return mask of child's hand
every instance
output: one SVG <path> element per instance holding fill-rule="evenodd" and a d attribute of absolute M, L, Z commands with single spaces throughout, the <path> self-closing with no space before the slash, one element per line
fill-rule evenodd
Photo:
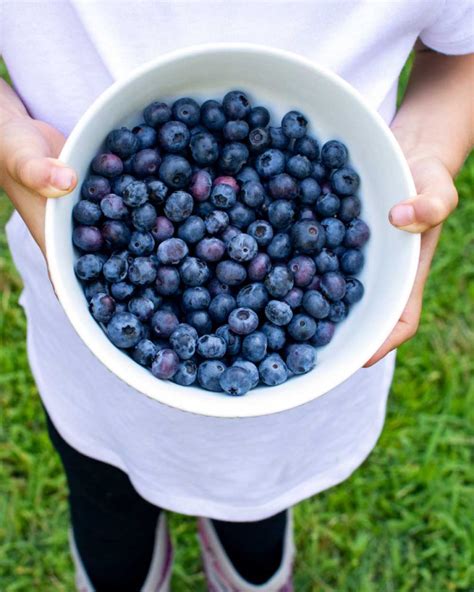
<path fill-rule="evenodd" d="M 32 119 L 26 114 L 14 114 L 0 123 L 0 184 L 5 190 L 29 228 L 32 235 L 45 255 L 44 222 L 46 198 L 60 197 L 68 193 L 75 187 L 77 180 L 75 172 L 56 159 L 65 141 L 61 133 L 46 123 Z"/>
<path fill-rule="evenodd" d="M 456 189 L 449 171 L 445 165 L 436 157 L 419 157 L 409 163 L 415 183 L 418 195 L 393 207 L 389 216 L 391 223 L 395 226 L 409 232 L 422 232 L 419 264 L 414 286 L 407 304 L 401 317 L 391 334 L 382 346 L 366 364 L 367 368 L 382 358 L 389 352 L 414 336 L 418 328 L 421 311 L 424 286 L 427 279 L 432 258 L 434 254 L 440 233 L 442 223 L 456 207 L 458 198 Z"/>

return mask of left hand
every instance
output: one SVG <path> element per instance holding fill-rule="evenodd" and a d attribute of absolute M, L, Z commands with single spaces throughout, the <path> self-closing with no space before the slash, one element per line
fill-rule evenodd
<path fill-rule="evenodd" d="M 390 335 L 380 348 L 363 367 L 369 367 L 378 361 L 391 351 L 414 336 L 417 331 L 421 314 L 423 293 L 432 260 L 437 244 L 441 230 L 442 223 L 456 207 L 458 200 L 457 192 L 451 175 L 448 169 L 438 158 L 431 156 L 418 156 L 408 160 L 415 183 L 417 195 L 394 206 L 390 212 L 389 217 L 391 223 L 402 230 L 417 233 L 422 233 L 420 257 L 414 285 L 409 299 L 400 319 Z"/>

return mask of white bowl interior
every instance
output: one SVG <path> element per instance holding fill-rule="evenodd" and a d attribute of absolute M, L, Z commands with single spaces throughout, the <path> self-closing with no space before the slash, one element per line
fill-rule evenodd
<path fill-rule="evenodd" d="M 195 47 L 169 54 L 141 68 L 125 80 L 119 81 L 98 98 L 76 126 L 64 147 L 61 157 L 78 171 L 80 182 L 86 177 L 90 161 L 100 148 L 107 133 L 120 125 L 132 125 L 142 121 L 141 110 L 154 99 L 171 100 L 181 96 L 191 96 L 197 99 L 220 98 L 230 89 L 238 88 L 248 92 L 254 104 L 263 104 L 271 108 L 273 122 L 278 122 L 286 111 L 295 108 L 306 114 L 311 122 L 311 131 L 322 142 L 335 138 L 343 140 L 349 148 L 351 163 L 361 176 L 362 217 L 371 227 L 371 238 L 365 249 L 366 263 L 360 278 L 365 287 L 365 296 L 338 327 L 331 343 L 318 351 L 318 364 L 314 370 L 276 387 L 260 387 L 237 399 L 195 387 L 183 387 L 157 379 L 112 345 L 89 313 L 83 291 L 73 271 L 75 255 L 71 240 L 71 211 L 80 196 L 80 186 L 69 196 L 48 202 L 46 224 L 47 250 L 51 276 L 61 304 L 77 332 L 91 350 L 110 370 L 136 390 L 163 403 L 188 411 L 212 416 L 239 417 L 270 414 L 303 404 L 327 392 L 346 379 L 366 362 L 384 341 L 398 320 L 409 296 L 416 271 L 420 237 L 394 229 L 388 221 L 388 211 L 393 204 L 414 194 L 413 182 L 402 154 L 387 127 L 378 115 L 366 106 L 358 94 L 341 79 L 303 59 L 286 52 L 240 44 Z"/>

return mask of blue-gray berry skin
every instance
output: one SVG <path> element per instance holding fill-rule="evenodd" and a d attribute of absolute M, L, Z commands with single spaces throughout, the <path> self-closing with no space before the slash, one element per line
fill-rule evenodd
<path fill-rule="evenodd" d="M 294 284 L 293 275 L 286 265 L 278 264 L 273 267 L 266 277 L 264 283 L 270 295 L 276 298 L 282 298 L 293 288 Z"/>
<path fill-rule="evenodd" d="M 190 325 L 185 323 L 180 323 L 169 337 L 169 341 L 172 348 L 181 360 L 188 360 L 192 358 L 196 351 L 198 336 L 196 329 Z"/>
<path fill-rule="evenodd" d="M 145 123 L 142 123 L 138 125 L 133 127 L 132 132 L 136 138 L 138 143 L 138 149 L 142 149 L 154 147 L 157 141 L 157 134 L 155 129 Z"/>
<path fill-rule="evenodd" d="M 185 311 L 202 310 L 206 309 L 209 307 L 211 300 L 211 296 L 209 292 L 206 288 L 199 286 L 196 287 L 188 288 L 183 292 L 182 297 L 182 306 Z"/>
<path fill-rule="evenodd" d="M 115 283 L 124 280 L 127 276 L 128 268 L 128 264 L 126 259 L 118 255 L 113 255 L 103 264 L 102 272 L 106 280 L 111 283 Z"/>
<path fill-rule="evenodd" d="M 259 207 L 263 202 L 265 198 L 265 191 L 263 185 L 258 181 L 249 180 L 244 183 L 243 184 L 239 197 L 248 207 L 255 208 Z"/>
<path fill-rule="evenodd" d="M 223 241 L 215 237 L 208 238 L 204 238 L 197 243 L 195 251 L 197 257 L 207 262 L 215 263 L 221 260 L 225 253 L 226 249 L 225 245 Z"/>
<path fill-rule="evenodd" d="M 209 313 L 214 323 L 221 325 L 225 323 L 230 313 L 237 305 L 235 298 L 229 294 L 217 294 L 212 300 L 209 305 Z"/>
<path fill-rule="evenodd" d="M 176 238 L 170 238 L 160 243 L 157 250 L 158 261 L 163 265 L 177 265 L 188 255 L 189 251 L 187 244 L 182 239 Z"/>
<path fill-rule="evenodd" d="M 317 198 L 316 203 L 316 212 L 321 218 L 334 216 L 339 210 L 340 206 L 340 200 L 338 196 L 333 193 L 323 193 Z"/>
<path fill-rule="evenodd" d="M 311 337 L 310 342 L 314 347 L 322 347 L 328 345 L 334 336 L 335 330 L 336 325 L 332 322 L 328 320 L 322 320 L 317 323 L 315 334 Z"/>
<path fill-rule="evenodd" d="M 282 122 L 282 130 L 285 135 L 289 138 L 294 139 L 302 138 L 305 136 L 308 122 L 305 116 L 299 111 L 294 110 L 289 112 L 283 117 Z"/>
<path fill-rule="evenodd" d="M 155 101 L 149 105 L 145 108 L 143 113 L 145 121 L 147 124 L 155 128 L 162 125 L 170 120 L 172 115 L 170 107 L 166 103 Z"/>
<path fill-rule="evenodd" d="M 308 135 L 305 135 L 294 142 L 293 150 L 296 154 L 300 154 L 305 156 L 312 161 L 318 159 L 320 151 L 318 143 L 316 139 Z"/>
<path fill-rule="evenodd" d="M 330 308 L 330 304 L 326 299 L 319 291 L 313 290 L 307 290 L 304 295 L 302 304 L 305 311 L 314 318 L 319 319 L 323 319 L 327 317 L 329 313 Z"/>
<path fill-rule="evenodd" d="M 132 358 L 138 363 L 143 366 L 147 367 L 151 366 L 152 362 L 156 356 L 158 350 L 155 344 L 151 340 L 147 339 L 141 339 L 137 344 L 132 351 Z"/>
<path fill-rule="evenodd" d="M 87 301 L 90 302 L 93 297 L 97 294 L 102 293 L 108 293 L 109 289 L 106 285 L 102 280 L 96 280 L 87 283 L 83 286 L 84 290 L 84 294 Z"/>
<path fill-rule="evenodd" d="M 210 333 L 212 329 L 212 321 L 208 312 L 204 310 L 194 310 L 187 313 L 185 317 L 186 323 L 190 324 L 195 328 L 199 335 L 202 335 Z"/>
<path fill-rule="evenodd" d="M 123 171 L 123 161 L 116 155 L 108 152 L 99 154 L 91 161 L 91 168 L 95 174 L 110 178 L 121 175 Z"/>
<path fill-rule="evenodd" d="M 255 239 L 247 233 L 241 233 L 232 238 L 227 247 L 227 252 L 231 258 L 238 262 L 247 262 L 254 258 L 258 250 L 258 245 Z"/>
<path fill-rule="evenodd" d="M 306 205 L 313 206 L 317 201 L 321 194 L 321 188 L 319 184 L 315 179 L 311 177 L 307 177 L 301 181 L 299 186 L 300 190 L 299 198 L 301 203 Z"/>
<path fill-rule="evenodd" d="M 269 221 L 275 229 L 283 229 L 289 226 L 294 220 L 296 211 L 293 202 L 279 198 L 271 203 L 268 210 L 268 217 Z"/>
<path fill-rule="evenodd" d="M 344 252 L 340 258 L 340 265 L 341 271 L 345 274 L 350 276 L 358 274 L 362 270 L 364 263 L 365 258 L 363 253 L 358 249 L 349 249 Z"/>
<path fill-rule="evenodd" d="M 196 382 L 197 378 L 197 363 L 193 360 L 186 360 L 179 363 L 176 373 L 173 376 L 172 380 L 177 384 L 183 386 L 190 386 Z"/>
<path fill-rule="evenodd" d="M 122 281 L 110 285 L 110 292 L 116 301 L 120 302 L 124 302 L 128 300 L 134 293 L 136 288 L 134 285 L 127 281 Z"/>
<path fill-rule="evenodd" d="M 325 273 L 329 271 L 337 271 L 339 268 L 339 260 L 336 254 L 327 248 L 323 248 L 319 254 L 315 256 L 314 260 L 316 267 L 317 273 L 321 274 Z"/>
<path fill-rule="evenodd" d="M 233 367 L 243 368 L 249 373 L 251 382 L 251 389 L 255 388 L 259 384 L 260 378 L 257 366 L 252 362 L 246 360 L 239 358 L 233 362 Z"/>
<path fill-rule="evenodd" d="M 178 293 L 180 286 L 180 275 L 176 267 L 168 266 L 158 266 L 154 286 L 157 293 L 163 296 L 172 296 Z"/>
<path fill-rule="evenodd" d="M 345 223 L 349 223 L 349 222 L 360 215 L 361 211 L 361 203 L 359 197 L 352 195 L 354 196 L 348 196 L 341 199 L 339 211 L 338 212 L 338 216 L 341 221 Z"/>
<path fill-rule="evenodd" d="M 346 280 L 346 291 L 345 295 L 343 299 L 344 303 L 348 305 L 354 304 L 361 300 L 364 294 L 364 286 L 357 278 L 349 277 Z"/>
<path fill-rule="evenodd" d="M 75 272 L 78 278 L 84 281 L 88 281 L 96 279 L 100 276 L 102 270 L 103 264 L 103 260 L 99 255 L 90 253 L 81 256 L 76 260 L 75 265 Z"/>
<path fill-rule="evenodd" d="M 229 222 L 229 215 L 225 212 L 221 210 L 217 210 L 209 212 L 205 219 L 205 225 L 207 233 L 211 235 L 215 235 L 220 233 L 228 226 Z"/>
<path fill-rule="evenodd" d="M 325 246 L 329 248 L 334 249 L 343 243 L 346 232 L 346 228 L 344 224 L 339 219 L 335 218 L 326 218 L 321 221 L 321 225 L 324 229 L 325 235 Z"/>
<path fill-rule="evenodd" d="M 98 223 L 102 216 L 102 212 L 100 207 L 95 203 L 91 201 L 85 200 L 81 200 L 73 207 L 73 216 L 74 220 L 80 224 L 93 226 Z"/>
<path fill-rule="evenodd" d="M 314 319 L 306 314 L 301 313 L 294 316 L 288 326 L 288 332 L 291 337 L 296 341 L 306 341 L 310 339 L 314 334 L 316 330 L 316 323 Z"/>
<path fill-rule="evenodd" d="M 135 176 L 139 178 L 145 178 L 157 174 L 159 166 L 161 162 L 161 158 L 160 154 L 156 149 L 150 148 L 145 148 L 133 155 L 131 163 L 132 171 Z"/>
<path fill-rule="evenodd" d="M 298 375 L 307 373 L 315 367 L 316 363 L 316 353 L 314 349 L 311 345 L 304 343 L 290 344 L 287 349 L 286 364 L 290 371 L 294 374 Z"/>
<path fill-rule="evenodd" d="M 184 191 L 174 191 L 167 199 L 164 208 L 165 215 L 173 222 L 182 222 L 188 218 L 192 214 L 194 203 L 192 196 L 188 193 Z"/>
<path fill-rule="evenodd" d="M 349 311 L 348 307 L 341 299 L 340 301 L 332 302 L 330 307 L 330 311 L 327 319 L 334 323 L 338 323 L 345 319 Z"/>
<path fill-rule="evenodd" d="M 99 251 L 102 249 L 104 242 L 103 236 L 100 230 L 93 226 L 78 226 L 73 231 L 72 240 L 75 246 L 82 251 L 91 253 Z"/>
<path fill-rule="evenodd" d="M 131 237 L 131 232 L 129 227 L 122 221 L 108 220 L 101 226 L 101 232 L 103 243 L 107 248 L 108 250 L 113 251 L 124 249 L 127 247 Z M 77 227 L 76 230 L 81 227 Z"/>
<path fill-rule="evenodd" d="M 286 261 L 290 257 L 292 249 L 292 243 L 290 235 L 287 233 L 280 232 L 280 233 L 275 234 L 272 240 L 267 248 L 267 253 L 273 261 Z"/>
<path fill-rule="evenodd" d="M 141 340 L 143 333 L 143 328 L 142 324 L 136 316 L 130 313 L 120 313 L 113 315 L 107 326 L 107 334 L 109 338 L 115 346 L 123 349 L 133 347 Z"/>
<path fill-rule="evenodd" d="M 236 178 L 242 185 L 249 181 L 260 182 L 260 178 L 258 174 L 254 168 L 250 166 L 245 166 L 237 173 Z"/>
<path fill-rule="evenodd" d="M 226 342 L 223 337 L 221 337 L 215 334 L 206 334 L 198 338 L 197 345 L 197 351 L 200 356 L 206 359 L 219 359 L 224 357 L 226 352 Z"/>
<path fill-rule="evenodd" d="M 329 300 L 335 301 L 342 300 L 345 294 L 346 288 L 346 284 L 344 276 L 338 271 L 328 272 L 322 275 L 321 280 L 321 291 Z"/>
<path fill-rule="evenodd" d="M 126 205 L 132 207 L 137 207 L 143 205 L 148 199 L 148 189 L 146 183 L 142 181 L 137 180 L 131 182 L 127 184 L 123 190 L 122 195 L 123 200 Z"/>
<path fill-rule="evenodd" d="M 246 139 L 249 133 L 249 126 L 247 122 L 243 120 L 230 120 L 224 125 L 223 130 L 223 134 L 224 138 L 228 141 L 241 141 Z"/>
<path fill-rule="evenodd" d="M 236 301 L 238 307 L 251 309 L 257 312 L 262 311 L 265 307 L 269 300 L 268 292 L 264 284 L 260 282 L 254 282 L 243 287 L 237 294 Z"/>
<path fill-rule="evenodd" d="M 252 387 L 252 381 L 250 373 L 245 368 L 234 366 L 226 369 L 219 378 L 219 382 L 221 389 L 231 396 L 244 396 Z"/>
<path fill-rule="evenodd" d="M 184 123 L 177 121 L 168 121 L 158 130 L 158 141 L 161 148 L 169 153 L 179 153 L 189 145 L 190 135 L 188 128 Z"/>
<path fill-rule="evenodd" d="M 102 292 L 94 295 L 91 299 L 89 305 L 91 313 L 95 320 L 101 323 L 108 323 L 112 317 L 115 312 L 116 307 L 114 299 L 108 294 Z"/>
<path fill-rule="evenodd" d="M 179 321 L 176 315 L 172 312 L 161 309 L 155 312 L 151 320 L 151 326 L 157 336 L 163 338 L 169 338 L 179 325 Z"/>
<path fill-rule="evenodd" d="M 259 369 L 260 380 L 267 386 L 275 386 L 284 383 L 288 378 L 288 369 L 285 363 L 279 354 L 273 353 L 267 356 L 259 365 L 258 369 Z"/>
<path fill-rule="evenodd" d="M 102 198 L 111 193 L 111 185 L 109 179 L 99 175 L 91 175 L 86 178 L 81 187 L 81 198 L 99 203 Z"/>
<path fill-rule="evenodd" d="M 132 255 L 138 256 L 147 255 L 151 254 L 154 250 L 155 246 L 155 241 L 152 234 L 150 232 L 134 231 L 131 236 L 128 245 L 128 249 Z"/>
<path fill-rule="evenodd" d="M 334 171 L 330 179 L 334 192 L 341 196 L 348 196 L 356 193 L 360 184 L 360 177 L 351 167 L 344 167 Z"/>
<path fill-rule="evenodd" d="M 249 133 L 247 141 L 249 146 L 249 149 L 252 154 L 258 154 L 271 147 L 271 137 L 269 131 L 265 128 L 260 127 L 252 129 Z"/>
<path fill-rule="evenodd" d="M 179 268 L 181 280 L 186 286 L 195 287 L 204 285 L 210 277 L 210 272 L 209 268 L 205 262 L 195 257 L 186 257 L 181 264 Z"/>
<path fill-rule="evenodd" d="M 251 129 L 258 127 L 265 127 L 269 124 L 270 120 L 270 114 L 267 108 L 263 106 L 258 106 L 251 108 L 247 116 L 247 122 Z"/>
<path fill-rule="evenodd" d="M 293 312 L 290 306 L 285 302 L 277 300 L 272 300 L 268 302 L 265 308 L 265 315 L 268 320 L 272 323 L 278 326 L 283 326 L 287 325 L 291 320 L 293 316 Z"/>
<path fill-rule="evenodd" d="M 267 353 L 267 348 L 268 344 L 267 337 L 262 331 L 255 331 L 243 337 L 242 346 L 242 355 L 248 360 L 255 363 L 259 362 L 264 359 Z"/>
<path fill-rule="evenodd" d="M 230 260 L 226 260 L 218 263 L 216 267 L 216 277 L 220 282 L 229 286 L 236 286 L 241 284 L 245 281 L 247 274 L 245 267 L 241 264 L 235 261 Z"/>
<path fill-rule="evenodd" d="M 224 96 L 222 104 L 223 110 L 226 116 L 230 120 L 240 120 L 245 119 L 250 112 L 251 106 L 248 97 L 243 91 L 238 90 L 234 90 L 229 92 Z"/>
<path fill-rule="evenodd" d="M 183 122 L 186 126 L 191 127 L 198 124 L 200 119 L 200 106 L 195 100 L 189 97 L 184 97 L 175 101 L 172 106 L 172 116 L 178 121 Z"/>
<path fill-rule="evenodd" d="M 231 356 L 235 356 L 239 354 L 241 347 L 241 341 L 242 341 L 240 336 L 232 332 L 228 324 L 222 324 L 216 331 L 216 335 L 223 338 L 226 343 L 226 351 L 227 355 Z"/>
<path fill-rule="evenodd" d="M 214 136 L 205 131 L 192 135 L 190 142 L 190 149 L 194 161 L 201 166 L 207 166 L 213 164 L 219 158 L 219 146 Z"/>
<path fill-rule="evenodd" d="M 316 221 L 308 220 L 304 220 L 296 223 L 292 228 L 291 233 L 294 250 L 304 254 L 317 254 L 325 244 L 326 240 L 326 234 L 323 226 Z"/>
<path fill-rule="evenodd" d="M 155 280 L 157 276 L 157 266 L 154 260 L 150 257 L 136 257 L 129 266 L 128 271 L 128 278 L 130 282 L 136 285 L 141 286 L 152 284 Z"/>
<path fill-rule="evenodd" d="M 159 176 L 160 180 L 167 184 L 172 189 L 182 189 L 186 187 L 191 179 L 192 175 L 192 171 L 191 166 L 187 160 L 183 157 L 178 155 L 171 155 L 169 154 L 163 158 L 162 162 L 159 168 Z"/>
<path fill-rule="evenodd" d="M 128 310 L 133 314 L 141 321 L 145 323 L 150 320 L 155 308 L 153 301 L 145 296 L 141 295 L 136 297 L 132 298 L 128 301 Z"/>
<path fill-rule="evenodd" d="M 222 130 L 227 120 L 223 107 L 218 101 L 212 100 L 208 100 L 203 103 L 200 110 L 202 123 L 209 131 L 218 131 Z"/>
<path fill-rule="evenodd" d="M 161 349 L 156 355 L 151 366 L 151 371 L 155 377 L 162 379 L 169 380 L 175 375 L 178 370 L 179 364 L 179 359 L 176 353 L 170 349 Z"/>
<path fill-rule="evenodd" d="M 190 215 L 181 225 L 178 229 L 178 237 L 183 240 L 188 244 L 193 244 L 197 243 L 204 238 L 205 234 L 205 225 L 203 220 L 201 217 L 194 215 Z"/>
<path fill-rule="evenodd" d="M 348 225 L 345 233 L 344 242 L 344 246 L 352 248 L 359 248 L 363 247 L 368 240 L 370 236 L 370 230 L 366 223 L 362 220 L 358 218 L 354 218 Z"/>
<path fill-rule="evenodd" d="M 266 220 L 256 220 L 250 224 L 247 230 L 248 234 L 254 238 L 260 248 L 269 245 L 274 235 L 273 226 Z"/>
<path fill-rule="evenodd" d="M 281 350 L 285 346 L 286 340 L 286 332 L 284 328 L 273 324 L 274 323 L 266 322 L 262 325 L 262 331 L 267 337 L 268 349 L 276 351 Z"/>
<path fill-rule="evenodd" d="M 206 360 L 199 365 L 197 375 L 198 381 L 201 387 L 207 390 L 219 392 L 223 390 L 220 384 L 220 378 L 226 369 L 226 365 L 220 360 Z"/>
<path fill-rule="evenodd" d="M 323 165 L 329 169 L 337 169 L 342 167 L 346 164 L 348 157 L 348 151 L 346 147 L 343 143 L 336 140 L 331 140 L 324 144 L 321 150 L 321 160 Z"/>
<path fill-rule="evenodd" d="M 263 281 L 266 276 L 269 272 L 272 266 L 271 261 L 269 255 L 265 253 L 259 252 L 249 263 L 247 269 L 248 277 L 250 281 L 254 282 Z"/>
<path fill-rule="evenodd" d="M 130 214 L 130 212 L 128 208 L 125 204 L 122 197 L 118 195 L 113 194 L 109 194 L 104 197 L 100 202 L 100 209 L 104 216 L 110 219 L 115 220 L 124 220 L 128 218 Z"/>
<path fill-rule="evenodd" d="M 146 203 L 139 207 L 133 209 L 131 216 L 133 225 L 137 230 L 142 231 L 150 231 L 154 226 L 156 222 L 157 217 L 157 213 L 155 207 L 150 203 Z"/>
<path fill-rule="evenodd" d="M 257 314 L 252 309 L 240 307 L 231 312 L 228 318 L 228 324 L 232 331 L 239 335 L 247 335 L 254 331 L 258 326 L 259 320 Z"/>
<path fill-rule="evenodd" d="M 230 142 L 225 145 L 221 152 L 218 162 L 218 166 L 223 173 L 230 175 L 236 175 L 247 162 L 249 158 L 249 151 L 246 145 L 240 142 Z"/>
<path fill-rule="evenodd" d="M 255 165 L 256 170 L 259 176 L 264 179 L 267 179 L 273 176 L 283 173 L 285 169 L 285 158 L 282 151 L 274 148 L 270 148 L 258 156 Z"/>
<path fill-rule="evenodd" d="M 286 164 L 286 171 L 291 175 L 297 179 L 302 180 L 311 176 L 313 168 L 311 161 L 307 157 L 300 154 L 296 154 L 289 158 Z"/>

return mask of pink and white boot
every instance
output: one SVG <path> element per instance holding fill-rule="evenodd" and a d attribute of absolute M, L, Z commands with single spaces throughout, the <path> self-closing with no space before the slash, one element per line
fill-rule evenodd
<path fill-rule="evenodd" d="M 265 583 L 261 585 L 252 584 L 244 580 L 235 569 L 220 542 L 211 520 L 204 518 L 198 518 L 198 531 L 200 547 L 206 575 L 209 592 L 293 592 L 292 577 L 292 572 L 295 550 L 293 538 L 293 522 L 291 509 L 289 509 L 281 563 L 275 574 Z"/>
<path fill-rule="evenodd" d="M 149 571 L 145 581 L 140 592 L 169 592 L 172 569 L 173 557 L 173 550 L 167 526 L 166 517 L 165 513 L 161 512 L 157 524 L 154 549 Z M 78 552 L 72 532 L 69 532 L 69 540 L 71 553 L 76 572 L 76 577 L 75 579 L 77 592 L 95 592 Z"/>

